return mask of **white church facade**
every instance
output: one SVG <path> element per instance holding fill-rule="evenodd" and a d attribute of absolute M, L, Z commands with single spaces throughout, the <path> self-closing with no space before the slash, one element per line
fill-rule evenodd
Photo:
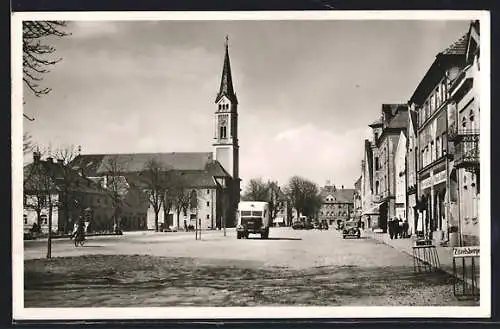
<path fill-rule="evenodd" d="M 145 187 L 138 178 L 153 159 L 169 172 L 175 172 L 181 177 L 184 183 L 183 188 L 190 193 L 196 193 L 197 200 L 196 207 L 183 207 L 183 209 L 173 206 L 167 211 L 163 206 L 158 213 L 158 222 L 165 227 L 174 227 L 183 230 L 186 225 L 195 225 L 196 221 L 201 222 L 202 229 L 211 229 L 234 226 L 235 222 L 237 206 L 240 199 L 239 158 L 238 127 L 238 101 L 233 87 L 227 39 L 226 37 L 225 53 L 220 88 L 215 100 L 214 123 L 214 134 L 207 133 L 207 138 L 214 137 L 213 150 L 209 152 L 135 153 L 121 154 L 79 154 L 72 163 L 72 168 L 80 172 L 87 177 L 97 181 L 110 174 L 109 169 L 110 160 L 120 165 L 120 173 L 127 181 L 128 189 L 142 192 L 146 199 L 146 192 Z M 145 212 L 147 229 L 156 229 L 154 209 L 150 204 L 146 211 L 142 208 L 141 212 Z"/>

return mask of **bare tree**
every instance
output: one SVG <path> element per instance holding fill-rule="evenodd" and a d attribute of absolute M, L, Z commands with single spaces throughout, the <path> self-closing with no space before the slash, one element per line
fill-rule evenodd
<path fill-rule="evenodd" d="M 170 211 L 175 210 L 179 194 L 183 192 L 183 181 L 180 175 L 175 171 L 169 171 L 164 174 L 164 180 L 165 178 L 164 185 L 163 203 L 164 219 L 166 225 L 169 217 Z"/>
<path fill-rule="evenodd" d="M 32 136 L 28 133 L 24 132 L 26 133 L 23 133 L 23 154 L 27 154 L 33 151 L 35 147 L 34 146 L 32 139 Z"/>
<path fill-rule="evenodd" d="M 165 178 L 165 174 L 160 162 L 159 163 L 156 159 L 152 159 L 146 163 L 143 173 L 142 171 L 143 183 L 145 184 L 146 192 L 148 199 L 149 203 L 153 209 L 155 216 L 155 231 L 158 232 L 159 228 L 159 213 L 164 201 L 165 191 L 166 187 L 165 186 L 166 181 Z"/>
<path fill-rule="evenodd" d="M 264 182 L 261 178 L 256 178 L 250 180 L 243 196 L 243 200 L 248 201 L 268 201 L 269 197 L 269 185 Z"/>
<path fill-rule="evenodd" d="M 316 184 L 304 178 L 297 176 L 293 176 L 289 181 L 285 189 L 285 193 L 291 204 L 295 208 L 297 212 L 297 217 L 301 214 L 307 216 L 311 216 L 316 215 L 321 205 L 321 199 L 319 193 L 319 189 Z"/>
<path fill-rule="evenodd" d="M 70 166 L 71 162 L 75 159 L 78 154 L 78 150 L 76 146 L 72 145 L 60 147 L 56 150 L 54 155 L 58 162 L 57 165 L 60 166 L 60 177 L 58 177 L 58 183 L 61 193 L 60 207 L 62 211 L 62 220 L 59 220 L 58 224 L 59 224 L 58 230 L 68 234 L 70 227 L 70 212 L 76 208 L 78 198 L 74 191 L 74 185 L 78 177 L 74 170 Z"/>
<path fill-rule="evenodd" d="M 52 89 L 45 87 L 40 87 L 39 82 L 43 80 L 43 74 L 48 73 L 49 67 L 54 65 L 59 62 L 62 58 L 54 58 L 54 54 L 56 50 L 53 46 L 49 44 L 51 38 L 59 38 L 70 35 L 65 30 L 66 26 L 66 22 L 62 21 L 23 21 L 23 80 L 25 84 L 34 95 L 38 97 L 49 93 Z"/>
<path fill-rule="evenodd" d="M 38 160 L 33 163 L 27 176 L 24 182 L 24 192 L 25 206 L 34 210 L 37 214 L 37 219 L 38 227 L 41 227 L 41 214 L 44 209 L 47 209 L 48 221 L 48 229 L 47 258 L 51 258 L 52 252 L 51 244 L 52 240 L 52 228 L 53 210 L 58 208 L 59 190 L 55 182 L 56 172 L 52 162 Z"/>
<path fill-rule="evenodd" d="M 283 195 L 277 181 L 268 181 L 267 184 L 269 195 L 268 200 L 271 219 L 275 219 L 277 215 L 284 207 L 284 200 Z"/>
<path fill-rule="evenodd" d="M 126 195 L 128 191 L 128 186 L 124 174 L 124 168 L 122 164 L 118 161 L 118 156 L 113 156 L 108 159 L 107 163 L 105 163 L 104 168 L 106 184 L 106 190 L 111 200 L 112 205 L 113 209 L 113 223 L 115 227 L 119 228 L 120 226 L 119 216 L 120 216 Z"/>

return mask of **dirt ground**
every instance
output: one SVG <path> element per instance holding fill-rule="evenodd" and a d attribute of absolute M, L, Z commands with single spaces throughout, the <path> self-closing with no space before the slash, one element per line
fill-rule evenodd
<path fill-rule="evenodd" d="M 458 301 L 453 295 L 451 278 L 443 273 L 414 274 L 411 258 L 383 244 L 369 239 L 343 240 L 331 232 L 288 232 L 283 230 L 275 232 L 277 240 L 281 236 L 282 240 L 269 241 L 259 240 L 214 239 L 200 242 L 165 238 L 128 237 L 110 242 L 95 242 L 112 250 L 123 250 L 125 254 L 99 254 L 100 248 L 72 249 L 77 255 L 44 259 L 25 260 L 24 278 L 25 290 L 25 307 L 76 307 L 211 306 L 313 305 L 318 306 L 414 306 L 445 306 L 476 305 L 472 302 Z M 204 243 L 204 247 L 217 246 L 204 252 L 198 249 Z M 143 250 L 147 244 L 151 250 L 162 249 L 162 253 Z M 134 254 L 129 246 L 135 246 L 139 252 Z M 56 247 L 56 252 L 65 249 Z"/>

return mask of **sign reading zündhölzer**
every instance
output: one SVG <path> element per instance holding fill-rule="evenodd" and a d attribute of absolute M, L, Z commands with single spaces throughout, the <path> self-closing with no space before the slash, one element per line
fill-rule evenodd
<path fill-rule="evenodd" d="M 453 248 L 453 257 L 478 257 L 480 254 L 480 247 L 476 246 L 473 246 L 469 247 L 457 247 Z"/>

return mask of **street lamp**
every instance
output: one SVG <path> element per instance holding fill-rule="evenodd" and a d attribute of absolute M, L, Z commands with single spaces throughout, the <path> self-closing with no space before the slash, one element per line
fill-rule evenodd
<path fill-rule="evenodd" d="M 221 189 L 222 193 L 221 192 L 222 200 L 221 198 L 222 208 L 222 220 L 224 236 L 226 236 L 226 230 L 225 201 L 226 180 L 226 177 L 224 176 L 217 176 L 215 177 L 214 177 L 218 185 Z"/>

